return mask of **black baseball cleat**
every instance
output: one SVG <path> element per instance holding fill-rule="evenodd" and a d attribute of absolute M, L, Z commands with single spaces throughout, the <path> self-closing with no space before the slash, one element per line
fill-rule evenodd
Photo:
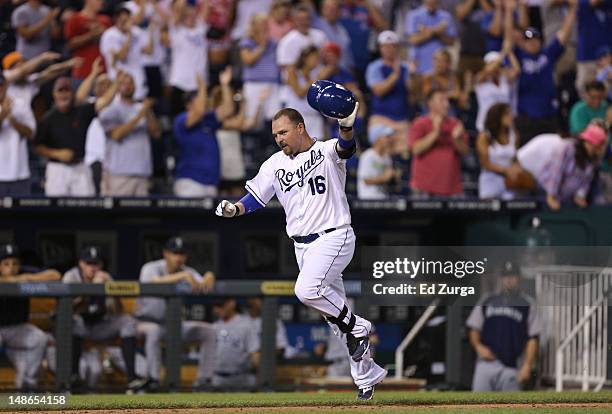
<path fill-rule="evenodd" d="M 368 400 L 372 400 L 374 394 L 375 386 L 367 386 L 369 387 L 360 388 L 358 391 L 357 398 L 355 399 L 364 401 Z"/>
<path fill-rule="evenodd" d="M 370 347 L 369 338 L 367 337 L 362 337 L 360 338 L 349 338 L 347 341 L 347 345 L 350 355 L 354 362 L 360 362 L 364 356 L 368 351 Z"/>
<path fill-rule="evenodd" d="M 137 393 L 144 392 L 145 389 L 148 383 L 148 381 L 142 378 L 137 377 L 128 382 L 127 388 L 126 390 L 126 394 L 132 394 Z"/>

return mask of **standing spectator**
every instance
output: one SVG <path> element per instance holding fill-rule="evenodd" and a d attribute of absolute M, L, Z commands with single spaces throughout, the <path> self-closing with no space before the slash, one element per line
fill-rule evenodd
<path fill-rule="evenodd" d="M 261 13 L 252 16 L 246 37 L 240 43 L 240 57 L 243 64 L 243 91 L 246 102 L 246 116 L 258 129 L 262 127 L 262 121 L 272 119 L 273 115 L 281 108 L 278 95 L 280 78 L 280 71 L 276 61 L 276 42 L 269 37 L 268 18 L 266 14 Z M 264 105 L 264 110 L 261 119 L 256 119 L 258 98 L 265 89 L 269 89 L 269 96 Z"/>
<path fill-rule="evenodd" d="M 213 310 L 217 319 L 213 325 L 217 334 L 217 344 L 214 362 L 214 373 L 212 381 L 213 388 L 221 390 L 236 389 L 250 389 L 256 385 L 256 377 L 253 373 L 259 367 L 261 342 L 251 321 L 237 312 L 236 300 L 232 298 L 225 298 L 213 304 Z"/>
<path fill-rule="evenodd" d="M 205 17 L 202 12 L 198 12 L 194 1 L 177 0 L 173 3 L 172 16 L 169 29 L 171 56 L 169 84 L 172 88 L 170 115 L 174 117 L 184 111 L 183 98 L 185 92 L 196 91 L 198 87 L 197 78 L 199 74 L 208 83 L 208 62 Z"/>
<path fill-rule="evenodd" d="M 145 74 L 148 96 L 158 100 L 162 98 L 164 80 L 161 67 L 165 65 L 167 49 L 165 44 L 168 39 L 168 33 L 166 23 L 158 11 L 156 3 L 151 1 L 141 0 L 131 0 L 124 5 L 131 11 L 133 24 L 141 28 L 146 50 L 149 42 L 151 43 L 150 54 L 143 53 L 141 57 L 141 63 Z"/>
<path fill-rule="evenodd" d="M 357 175 L 357 194 L 359 199 L 386 199 L 390 195 L 386 185 L 391 183 L 396 176 L 392 163 L 390 152 L 392 138 L 395 132 L 392 128 L 382 125 L 376 125 L 369 130 L 368 137 L 372 147 L 360 154 Z"/>
<path fill-rule="evenodd" d="M 516 123 L 523 142 L 527 142 L 534 136 L 548 132 L 555 132 L 558 126 L 557 117 L 557 110 L 556 87 L 554 77 L 554 72 L 556 63 L 564 51 L 564 46 L 569 40 L 576 15 L 576 0 L 571 0 L 570 7 L 561 27 L 553 41 L 546 47 L 542 47 L 541 33 L 536 28 L 529 28 L 525 31 L 521 42 L 515 52 L 521 68 L 518 84 L 518 115 Z"/>
<path fill-rule="evenodd" d="M 307 6 L 299 5 L 292 10 L 292 16 L 295 28 L 288 33 L 280 40 L 277 50 L 277 62 L 280 67 L 286 70 L 291 66 L 295 65 L 302 51 L 308 47 L 312 46 L 319 47 L 327 41 L 327 37 L 323 31 L 311 27 L 311 23 L 310 10 Z"/>
<path fill-rule="evenodd" d="M 602 47 L 598 49 L 596 54 L 597 60 L 597 74 L 596 79 L 601 82 L 605 85 L 608 92 L 608 101 L 612 102 L 612 47 Z"/>
<path fill-rule="evenodd" d="M 519 391 L 519 384 L 529 381 L 535 364 L 538 346 L 538 337 L 542 328 L 533 299 L 520 291 L 520 270 L 509 261 L 501 272 L 502 282 L 502 291 L 481 299 L 471 312 L 466 324 L 469 329 L 469 339 L 478 357 L 475 368 L 472 389 L 476 391 Z M 524 354 L 524 360 L 521 368 L 517 370 L 518 358 Z"/>
<path fill-rule="evenodd" d="M 0 341 L 5 349 L 8 357 L 15 367 L 16 372 L 15 379 L 15 386 L 18 392 L 30 392 L 37 391 L 38 373 L 47 347 L 48 339 L 47 334 L 29 322 L 30 312 L 30 299 L 26 296 L 19 297 L 0 297 Z M 26 283 L 56 281 L 62 277 L 56 270 L 50 269 L 35 274 L 22 272 L 18 248 L 12 244 L 5 244 L 0 247 L 0 283 Z"/>
<path fill-rule="evenodd" d="M 218 73 L 228 64 L 228 56 L 231 44 L 230 31 L 235 10 L 235 0 L 208 0 L 202 4 L 206 9 L 205 13 L 207 26 L 208 58 L 210 66 L 211 81 L 215 83 L 218 78 Z"/>
<path fill-rule="evenodd" d="M 438 4 L 438 0 L 424 0 L 424 5 L 417 9 L 410 11 L 406 19 L 405 33 L 411 46 L 410 53 L 410 57 L 416 64 L 416 74 L 424 74 L 433 70 L 433 58 L 434 54 L 437 50 L 446 46 L 451 46 L 454 42 L 457 34 L 453 18 L 448 12 L 439 9 Z"/>
<path fill-rule="evenodd" d="M 132 76 L 127 73 L 121 73 L 117 81 L 119 96 L 109 107 L 100 112 L 99 118 L 108 138 L 106 144 L 106 154 L 102 184 L 102 193 L 109 196 L 140 197 L 146 197 L 149 193 L 149 179 L 152 174 L 152 159 L 150 138 L 158 139 L 161 135 L 161 129 L 156 117 L 152 110 L 153 101 L 148 98 L 142 103 L 134 101 L 135 86 Z"/>
<path fill-rule="evenodd" d="M 354 61 L 351 46 L 351 39 L 347 31 L 339 21 L 340 15 L 340 0 L 323 0 L 321 7 L 321 15 L 316 17 L 313 24 L 314 27 L 324 32 L 330 42 L 333 42 L 339 45 L 340 49 L 344 51 L 341 55 L 340 65 L 344 68 L 350 70 L 354 69 Z"/>
<path fill-rule="evenodd" d="M 459 27 L 460 45 L 461 45 L 458 71 L 462 74 L 467 71 L 475 73 L 482 69 L 482 57 L 486 52 L 485 35 L 481 27 L 481 23 L 486 13 L 492 11 L 492 7 L 488 0 L 461 0 L 455 9 L 455 17 Z"/>
<path fill-rule="evenodd" d="M 197 94 L 186 95 L 187 111 L 177 116 L 174 122 L 174 132 L 178 145 L 177 166 L 175 174 L 174 192 L 177 197 L 212 197 L 217 196 L 221 170 L 219 148 L 216 135 L 218 129 L 222 126 L 222 122 L 228 118 L 234 111 L 234 104 L 229 83 L 231 79 L 231 69 L 225 69 L 220 79 L 222 87 L 222 103 L 216 108 L 208 108 L 206 85 L 203 80 L 199 77 L 199 86 Z"/>
<path fill-rule="evenodd" d="M 340 23 L 345 27 L 351 40 L 351 49 L 355 63 L 355 73 L 361 89 L 364 90 L 366 85 L 365 78 L 366 69 L 370 61 L 370 52 L 367 47 L 372 29 L 376 32 L 381 32 L 389 28 L 388 22 L 382 16 L 379 10 L 368 0 L 344 0 L 341 11 Z"/>
<path fill-rule="evenodd" d="M 248 36 L 247 32 L 251 19 L 256 15 L 262 13 L 267 15 L 270 10 L 273 3 L 277 3 L 270 0 L 261 0 L 257 1 L 247 0 L 236 0 L 234 24 L 231 33 L 231 40 L 238 41 Z"/>
<path fill-rule="evenodd" d="M 95 192 L 90 168 L 83 161 L 86 136 L 87 130 L 92 120 L 96 115 L 98 105 L 102 104 L 104 100 L 94 104 L 75 104 L 73 97 L 72 82 L 69 77 L 60 77 L 55 82 L 53 88 L 54 107 L 45 114 L 36 131 L 35 146 L 37 153 L 48 160 L 46 168 L 45 185 L 45 195 L 50 196 L 93 196 Z"/>
<path fill-rule="evenodd" d="M 603 46 L 612 47 L 612 3 L 608 0 L 578 0 L 578 42 L 576 55 L 577 61 L 576 89 L 582 93 L 586 82 L 595 78 L 596 72 L 596 53 L 599 48 Z"/>
<path fill-rule="evenodd" d="M 605 119 L 609 104 L 605 99 L 606 89 L 604 84 L 596 79 L 586 83 L 585 90 L 584 99 L 574 104 L 571 110 L 569 123 L 570 129 L 570 133 L 574 135 L 582 132 L 593 119 Z"/>
<path fill-rule="evenodd" d="M 114 97 L 117 89 L 117 83 L 110 80 L 107 74 L 101 73 L 102 69 L 102 58 L 98 57 L 94 62 L 92 70 L 79 87 L 76 94 L 75 99 L 77 103 L 98 103 L 98 111 L 101 111 L 106 106 L 110 104 Z M 93 180 L 97 196 L 101 194 L 101 189 L 102 169 L 106 151 L 106 135 L 98 117 L 95 117 L 90 124 L 86 136 L 85 153 L 84 162 L 91 168 Z M 93 97 L 88 96 L 93 88 Z M 101 103 L 97 101 L 101 99 Z"/>
<path fill-rule="evenodd" d="M 86 339 L 94 341 L 107 341 L 111 339 L 121 338 L 121 350 L 126 366 L 128 384 L 126 389 L 133 392 L 140 391 L 147 383 L 136 375 L 135 370 L 137 323 L 134 317 L 123 312 L 121 302 L 115 297 L 94 296 L 96 297 L 79 297 L 74 300 L 72 363 L 73 376 L 71 386 L 78 382 L 79 364 L 81 359 L 82 349 L 82 341 Z M 62 280 L 63 283 L 102 284 L 113 281 L 112 275 L 105 271 L 100 248 L 96 246 L 87 246 L 80 252 L 78 264 L 65 273 Z"/>
<path fill-rule="evenodd" d="M 517 174 L 517 168 L 513 164 L 517 149 L 520 145 L 520 139 L 516 130 L 513 125 L 513 117 L 510 105 L 506 103 L 496 103 L 488 110 L 483 131 L 479 133 L 476 143 L 476 147 L 481 168 L 478 185 L 480 199 L 488 199 L 495 198 L 509 200 L 515 197 L 514 192 L 506 188 L 505 177 Z"/>
<path fill-rule="evenodd" d="M 24 106 L 21 101 L 14 102 L 7 94 L 8 82 L 0 72 L 0 196 L 17 196 L 30 194 L 30 172 L 28 164 L 28 150 L 27 141 L 34 137 L 35 122 L 28 105 Z"/>
<path fill-rule="evenodd" d="M 268 22 L 268 29 L 270 34 L 270 38 L 278 43 L 282 38 L 294 28 L 294 24 L 290 17 L 291 11 L 291 0 L 274 0 L 271 6 Z"/>
<path fill-rule="evenodd" d="M 491 51 L 486 54 L 484 58 L 485 66 L 476 76 L 476 83 L 475 90 L 478 107 L 476 122 L 477 131 L 483 131 L 486 115 L 490 107 L 497 103 L 502 103 L 511 104 L 516 80 L 520 73 L 520 67 L 518 61 L 511 48 L 505 48 L 503 53 Z M 510 63 L 510 67 L 504 67 L 503 63 L 506 55 Z"/>
<path fill-rule="evenodd" d="M 460 157 L 469 153 L 468 136 L 460 120 L 448 116 L 449 104 L 447 92 L 433 89 L 427 98 L 429 113 L 414 120 L 409 135 L 409 147 L 413 155 L 411 167 L 411 180 L 410 184 L 414 195 L 423 197 L 438 196 L 457 196 L 463 194 L 460 165 Z"/>
<path fill-rule="evenodd" d="M 433 70 L 425 75 L 422 80 L 423 96 L 427 96 L 432 89 L 439 89 L 447 91 L 452 104 L 453 114 L 456 114 L 459 109 L 468 109 L 469 105 L 469 94 L 470 92 L 468 84 L 466 89 L 462 89 L 458 77 L 452 70 L 451 54 L 445 49 L 438 49 L 434 55 Z"/>
<path fill-rule="evenodd" d="M 43 4 L 41 0 L 28 0 L 14 11 L 12 17 L 12 24 L 17 33 L 17 46 L 16 50 L 26 59 L 31 59 L 51 49 L 51 38 L 57 38 L 60 34 L 60 29 L 56 19 L 60 11 L 59 7 L 52 9 Z"/>
<path fill-rule="evenodd" d="M 143 55 L 151 55 L 153 48 L 153 40 L 151 31 L 144 32 L 139 28 L 133 26 L 131 12 L 127 6 L 122 5 L 115 11 L 115 25 L 105 31 L 100 40 L 100 50 L 105 60 L 108 74 L 111 80 L 115 79 L 119 70 L 130 74 L 134 82 L 135 86 L 134 98 L 139 101 L 147 95 L 146 77 L 142 60 Z"/>
<path fill-rule="evenodd" d="M 318 140 L 326 140 L 326 136 L 325 123 L 322 115 L 308 104 L 306 96 L 312 83 L 318 79 L 320 79 L 319 54 L 317 47 L 310 46 L 302 50 L 295 65 L 290 66 L 288 70 L 288 90 L 285 96 L 285 104 L 282 106 L 293 108 L 301 113 L 308 126 L 308 131 L 309 135 Z"/>
<path fill-rule="evenodd" d="M 529 25 L 529 18 L 527 4 L 523 1 L 520 2 L 517 9 L 517 0 L 492 0 L 494 8 L 488 11 L 481 22 L 481 27 L 486 36 L 486 51 L 500 51 L 503 45 L 504 33 L 506 30 L 504 21 L 508 14 L 512 23 L 512 27 L 517 26 L 521 31 L 526 29 Z"/>
<path fill-rule="evenodd" d="M 409 73 L 408 67 L 402 62 L 399 53 L 399 38 L 395 32 L 389 31 L 384 31 L 378 35 L 378 42 L 380 49 L 381 58 L 376 60 L 369 64 L 366 73 L 366 82 L 373 95 L 372 102 L 372 114 L 370 118 L 370 127 L 377 124 L 382 124 L 394 129 L 396 134 L 393 143 L 393 153 L 397 154 L 405 150 L 405 141 L 408 128 L 408 93 L 414 89 L 413 77 Z"/>
<path fill-rule="evenodd" d="M 193 293 L 200 294 L 209 292 L 214 288 L 215 278 L 213 272 L 206 272 L 203 276 L 195 269 L 187 265 L 188 256 L 186 244 L 181 237 L 173 237 L 167 240 L 162 253 L 164 258 L 146 263 L 142 266 L 139 279 L 141 283 L 186 283 L 191 286 Z M 137 301 L 135 314 L 139 321 L 137 328 L 140 335 L 145 337 L 145 350 L 151 383 L 149 387 L 158 390 L 161 371 L 161 342 L 165 334 L 164 324 L 166 315 L 166 302 L 163 298 L 141 297 Z M 215 331 L 210 324 L 200 321 L 181 321 L 181 340 L 188 342 L 196 342 L 200 345 L 197 378 L 194 384 L 194 388 L 209 386 L 215 361 Z"/>
<path fill-rule="evenodd" d="M 93 63 L 97 57 L 101 56 L 99 45 L 100 38 L 105 30 L 113 25 L 108 16 L 99 14 L 104 2 L 101 0 L 85 0 L 84 6 L 82 10 L 71 15 L 65 23 L 64 28 L 64 37 L 66 41 L 66 46 L 73 56 L 83 58 L 83 64 L 79 67 L 73 68 L 72 76 L 77 80 L 82 80 L 86 78 L 91 71 Z"/>
<path fill-rule="evenodd" d="M 543 36 L 543 41 L 547 44 L 551 42 L 555 37 L 561 26 L 565 15 L 568 11 L 568 0 L 542 0 L 540 7 L 540 13 L 542 22 Z M 565 51 L 559 60 L 556 67 L 556 77 L 557 83 L 565 73 L 575 70 L 577 38 L 577 29 L 574 25 L 569 39 L 565 47 Z"/>
<path fill-rule="evenodd" d="M 605 130 L 595 124 L 590 124 L 584 131 L 580 133 L 578 139 L 565 139 L 555 134 L 541 134 L 518 150 L 517 157 L 518 162 L 523 169 L 531 174 L 541 189 L 546 192 L 546 202 L 551 210 L 556 211 L 560 209 L 561 203 L 572 201 L 580 207 L 587 207 L 586 197 L 594 175 L 595 166 L 599 165 L 606 149 L 605 145 L 607 138 Z"/>

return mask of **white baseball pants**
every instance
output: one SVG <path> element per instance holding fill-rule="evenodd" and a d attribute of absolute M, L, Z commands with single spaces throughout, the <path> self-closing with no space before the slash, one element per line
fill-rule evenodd
<path fill-rule="evenodd" d="M 342 276 L 342 272 L 350 262 L 354 253 L 356 237 L 351 226 L 347 225 L 325 234 L 309 244 L 295 243 L 295 254 L 300 271 L 295 286 L 295 294 L 302 303 L 321 312 L 326 317 L 338 318 L 345 307 L 348 308 Z M 351 375 L 357 387 L 362 388 L 376 384 L 386 375 L 386 371 L 375 363 L 368 352 L 360 362 L 356 363 L 350 358 L 347 348 L 346 356 L 350 359 L 351 367 Z M 349 309 L 342 321 L 350 326 L 351 317 L 355 318 L 354 325 L 350 333 L 357 338 L 367 336 L 371 329 L 371 323 L 355 314 Z M 333 331 L 342 336 L 342 340 L 346 341 L 346 333 L 339 332 L 338 326 L 332 325 Z"/>

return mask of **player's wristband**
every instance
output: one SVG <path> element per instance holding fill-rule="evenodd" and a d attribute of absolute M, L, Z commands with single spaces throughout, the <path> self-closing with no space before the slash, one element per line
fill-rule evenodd
<path fill-rule="evenodd" d="M 247 192 L 247 193 L 239 202 L 243 204 L 244 208 L 245 209 L 244 214 L 248 214 L 257 210 L 263 207 L 250 192 Z"/>
<path fill-rule="evenodd" d="M 346 149 L 350 149 L 356 145 L 355 140 L 353 137 L 351 140 L 338 139 L 338 144 L 341 148 Z"/>

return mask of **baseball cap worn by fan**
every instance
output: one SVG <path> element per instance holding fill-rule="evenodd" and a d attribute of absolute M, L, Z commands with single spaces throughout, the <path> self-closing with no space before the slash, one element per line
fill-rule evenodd
<path fill-rule="evenodd" d="M 13 51 L 4 56 L 3 60 L 2 61 L 2 66 L 3 70 L 10 70 L 16 63 L 21 61 L 23 60 L 23 56 L 19 52 L 15 51 Z"/>
<path fill-rule="evenodd" d="M 335 54 L 338 58 L 341 54 L 341 50 L 340 46 L 336 43 L 332 42 L 328 42 L 323 45 L 322 50 L 324 52 L 331 52 Z"/>
<path fill-rule="evenodd" d="M 395 131 L 394 129 L 388 126 L 380 124 L 378 124 L 371 127 L 368 132 L 368 138 L 370 145 L 373 145 L 379 138 L 387 136 L 393 135 Z"/>
<path fill-rule="evenodd" d="M 186 253 L 186 249 L 184 240 L 180 237 L 173 237 L 169 239 L 168 239 L 165 244 L 164 249 L 173 253 L 184 254 Z"/>
<path fill-rule="evenodd" d="M 595 146 L 599 146 L 605 143 L 607 138 L 605 130 L 599 126 L 595 125 L 596 124 L 590 123 L 584 131 L 580 133 L 579 137 L 583 140 Z"/>
<path fill-rule="evenodd" d="M 526 28 L 523 34 L 524 38 L 528 39 L 532 39 L 536 38 L 540 39 L 542 38 L 542 34 L 541 33 L 537 28 L 533 27 L 529 27 L 527 28 Z"/>
<path fill-rule="evenodd" d="M 14 245 L 10 243 L 6 244 L 4 244 L 0 246 L 0 260 L 3 260 L 9 258 L 18 258 L 19 254 L 19 250 L 18 250 L 17 246 Z"/>
<path fill-rule="evenodd" d="M 506 261 L 503 265 L 502 272 L 501 270 L 500 276 L 503 277 L 508 277 L 512 276 L 516 277 L 520 277 L 520 270 L 516 264 L 511 261 Z"/>
<path fill-rule="evenodd" d="M 385 30 L 379 34 L 377 40 L 379 45 L 390 44 L 398 44 L 400 39 L 398 35 L 393 31 L 389 30 Z"/>
<path fill-rule="evenodd" d="M 82 249 L 81 253 L 79 258 L 85 262 L 90 263 L 94 263 L 98 264 L 102 262 L 102 258 L 100 248 L 96 246 L 87 246 Z"/>
<path fill-rule="evenodd" d="M 491 51 L 487 53 L 486 53 L 484 57 L 484 60 L 485 64 L 489 64 L 496 61 L 501 61 L 502 59 L 502 54 L 499 52 L 495 51 Z"/>
<path fill-rule="evenodd" d="M 612 55 L 612 48 L 606 45 L 602 46 L 601 46 L 596 50 L 595 55 L 596 60 L 598 60 L 609 55 Z"/>

